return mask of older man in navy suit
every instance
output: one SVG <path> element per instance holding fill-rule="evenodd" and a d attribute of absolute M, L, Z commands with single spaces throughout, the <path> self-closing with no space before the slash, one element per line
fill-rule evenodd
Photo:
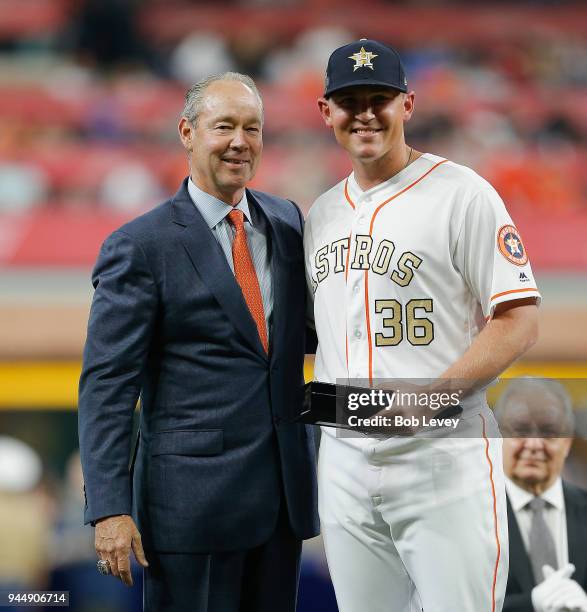
<path fill-rule="evenodd" d="M 314 441 L 310 430 L 295 421 L 301 409 L 305 337 L 305 285 L 302 252 L 302 214 L 292 202 L 245 188 L 256 170 L 262 151 L 263 108 L 261 98 L 251 78 L 235 73 L 228 73 L 201 81 L 188 91 L 178 133 L 189 157 L 190 174 L 172 199 L 120 228 L 105 241 L 93 273 L 95 292 L 88 327 L 79 397 L 79 434 L 86 493 L 86 522 L 95 524 L 99 569 L 131 584 L 129 561 L 131 549 L 145 569 L 144 610 L 168 612 L 294 612 L 302 540 L 317 535 Z M 133 410 L 141 397 L 140 436 L 129 472 Z"/>

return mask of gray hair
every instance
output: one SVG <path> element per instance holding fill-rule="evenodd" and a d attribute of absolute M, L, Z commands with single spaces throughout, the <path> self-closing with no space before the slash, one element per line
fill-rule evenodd
<path fill-rule="evenodd" d="M 264 112 L 262 99 L 259 91 L 254 81 L 250 76 L 236 72 L 224 72 L 226 73 L 212 75 L 200 80 L 189 88 L 185 95 L 185 101 L 182 116 L 186 118 L 192 125 L 196 124 L 199 115 L 201 111 L 206 89 L 213 83 L 219 81 L 232 81 L 241 82 L 252 90 L 258 100 L 261 113 L 262 121 Z"/>
<path fill-rule="evenodd" d="M 533 377 L 529 376 L 515 379 L 511 381 L 495 405 L 494 412 L 498 423 L 502 423 L 508 409 L 512 403 L 513 397 L 522 396 L 526 394 L 539 393 L 543 395 L 549 394 L 555 397 L 559 401 L 561 412 L 561 418 L 565 418 L 568 433 L 573 433 L 575 426 L 575 421 L 572 403 L 570 396 L 565 387 L 556 380 L 538 377 Z"/>

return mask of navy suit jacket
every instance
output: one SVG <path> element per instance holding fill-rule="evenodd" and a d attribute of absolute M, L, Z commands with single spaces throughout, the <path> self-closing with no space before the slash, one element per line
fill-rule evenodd
<path fill-rule="evenodd" d="M 248 200 L 268 221 L 274 300 L 272 323 L 269 335 L 269 357 L 265 354 L 253 319 L 220 245 L 189 197 L 186 180 L 172 199 L 120 228 L 104 242 L 93 273 L 94 296 L 90 315 L 79 392 L 79 436 L 86 495 L 85 522 L 111 515 L 133 513 L 146 548 L 160 552 L 217 552 L 250 548 L 267 541 L 276 525 L 280 504 L 285 504 L 294 533 L 300 540 L 317 534 L 315 451 L 312 428 L 294 422 L 301 410 L 305 340 L 306 289 L 303 259 L 301 211 L 291 202 L 256 191 L 247 191 Z M 141 395 L 140 436 L 130 474 L 129 467 L 133 411 Z"/>
<path fill-rule="evenodd" d="M 531 600 L 531 591 L 536 585 L 530 561 L 520 532 L 515 514 L 508 499 L 507 504 L 510 554 L 509 573 L 503 612 L 534 612 Z M 582 588 L 587 591 L 587 491 L 563 481 L 563 490 L 566 512 L 569 562 L 574 564 L 576 568 L 575 572 L 571 578 L 579 583 Z"/>

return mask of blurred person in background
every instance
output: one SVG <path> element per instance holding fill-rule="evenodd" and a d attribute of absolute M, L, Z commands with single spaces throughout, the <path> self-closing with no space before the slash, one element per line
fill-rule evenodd
<path fill-rule="evenodd" d="M 536 378 L 522 378 L 511 382 L 499 400 L 495 411 L 504 439 L 504 466 L 508 504 L 508 516 L 510 551 L 510 565 L 504 609 L 509 612 L 538 612 L 587 611 L 587 525 L 587 492 L 561 479 L 561 474 L 572 443 L 574 428 L 574 417 L 570 398 L 564 387 L 556 381 Z"/>
<path fill-rule="evenodd" d="M 48 499 L 41 489 L 43 466 L 37 453 L 24 442 L 8 436 L 0 436 L 0 590 L 37 590 L 46 588 L 47 581 L 50 527 L 52 516 Z M 22 611 L 23 607 L 15 608 Z"/>
<path fill-rule="evenodd" d="M 146 612 L 275 612 L 294 612 L 302 540 L 317 535 L 315 461 L 312 429 L 293 422 L 301 411 L 306 304 L 302 244 L 303 218 L 295 203 L 245 188 L 255 173 L 262 151 L 263 109 L 259 93 L 251 78 L 232 72 L 202 80 L 188 90 L 178 133 L 189 160 L 190 173 L 173 198 L 114 232 L 104 243 L 93 273 L 94 294 L 80 380 L 79 409 L 80 447 L 87 499 L 84 521 L 95 524 L 95 540 L 101 573 L 110 572 L 131 586 L 129 559 L 131 549 L 144 568 L 144 603 Z M 141 395 L 140 437 L 134 455 L 134 474 L 128 474 L 133 412 Z"/>

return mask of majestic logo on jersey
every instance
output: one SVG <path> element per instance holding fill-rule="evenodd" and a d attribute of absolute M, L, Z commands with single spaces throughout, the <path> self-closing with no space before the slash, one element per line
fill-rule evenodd
<path fill-rule="evenodd" d="M 519 277 L 519 281 L 522 282 L 529 282 L 530 279 L 528 277 L 524 272 L 520 272 Z"/>
<path fill-rule="evenodd" d="M 348 57 L 350 59 L 355 61 L 355 65 L 353 67 L 353 72 L 362 67 L 367 67 L 373 70 L 374 68 L 372 61 L 375 58 L 379 56 L 369 51 L 366 51 L 364 47 L 361 47 L 360 51 Z"/>
<path fill-rule="evenodd" d="M 497 239 L 498 248 L 504 257 L 513 264 L 522 266 L 526 264 L 528 260 L 528 257 L 518 231 L 513 225 L 505 225 L 498 230 Z"/>

